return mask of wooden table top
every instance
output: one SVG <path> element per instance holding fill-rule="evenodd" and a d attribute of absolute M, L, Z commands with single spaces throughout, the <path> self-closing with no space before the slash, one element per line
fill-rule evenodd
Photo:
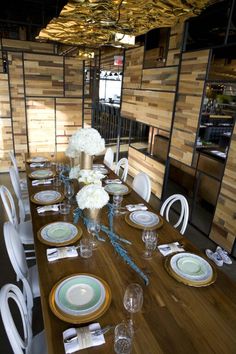
<path fill-rule="evenodd" d="M 196 288 L 188 286 L 178 282 L 167 273 L 163 265 L 164 258 L 158 250 L 151 260 L 144 260 L 141 255 L 144 250 L 144 245 L 141 239 L 142 230 L 131 227 L 126 223 L 123 215 L 114 217 L 114 231 L 132 242 L 132 245 L 125 246 L 137 265 L 149 275 L 150 284 L 145 286 L 143 280 L 117 255 L 109 241 L 99 243 L 99 247 L 94 252 L 92 258 L 86 259 L 79 257 L 60 260 L 49 263 L 46 257 L 46 246 L 37 239 L 36 234 L 41 227 L 49 223 L 61 220 L 73 222 L 73 215 L 48 214 L 48 216 L 38 215 L 36 209 L 37 205 L 31 203 L 32 220 L 35 237 L 35 247 L 40 283 L 42 309 L 49 354 L 60 354 L 65 353 L 61 334 L 67 328 L 79 326 L 67 323 L 57 318 L 51 311 L 49 305 L 49 294 L 54 284 L 64 277 L 76 273 L 89 273 L 101 277 L 109 284 L 112 292 L 112 299 L 110 307 L 104 315 L 97 320 L 102 326 L 109 324 L 117 324 L 127 317 L 127 313 L 123 306 L 123 296 L 127 285 L 133 282 L 139 283 L 142 287 L 144 292 L 144 303 L 141 312 L 134 315 L 139 328 L 134 336 L 132 354 L 178 353 L 189 354 L 199 353 L 203 354 L 208 353 L 230 354 L 236 353 L 236 286 L 224 273 L 217 269 L 217 278 L 215 283 L 207 287 Z M 160 244 L 181 240 L 186 250 L 203 255 L 195 248 L 176 230 L 165 221 L 163 227 L 158 230 Z M 99 353 L 114 353 L 113 344 L 114 334 L 110 332 L 105 335 L 106 343 L 100 346 L 79 351 L 86 354 Z M 133 191 L 124 197 L 123 204 L 136 203 L 141 201 L 140 197 Z M 52 185 L 47 185 L 32 187 L 31 181 L 28 179 L 29 196 L 41 190 L 52 189 Z M 104 210 L 102 217 L 102 223 L 108 225 L 107 214 Z M 86 231 L 80 219 L 79 223 L 85 236 Z M 31 170 L 27 163 L 26 171 L 28 174 Z"/>

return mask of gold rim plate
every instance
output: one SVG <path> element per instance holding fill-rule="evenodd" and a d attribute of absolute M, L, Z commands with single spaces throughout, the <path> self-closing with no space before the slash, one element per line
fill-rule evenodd
<path fill-rule="evenodd" d="M 33 204 L 42 205 L 49 205 L 62 202 L 64 199 L 65 198 L 64 195 L 61 195 L 61 197 L 56 199 L 49 202 L 41 202 L 35 199 L 34 196 L 31 196 L 30 198 L 31 202 L 35 203 Z"/>
<path fill-rule="evenodd" d="M 131 221 L 129 215 L 132 213 L 129 213 L 125 215 L 125 219 L 126 223 L 135 228 L 144 230 L 144 229 L 148 230 L 152 230 L 159 229 L 163 226 L 163 220 L 161 216 L 159 215 L 157 215 L 160 221 L 156 225 L 149 227 L 145 227 L 142 225 L 137 224 Z"/>
<path fill-rule="evenodd" d="M 76 227 L 78 232 L 77 232 L 76 236 L 72 239 L 71 240 L 60 243 L 56 242 L 51 242 L 44 239 L 41 235 L 41 233 L 42 229 L 49 225 L 55 224 L 61 221 L 57 221 L 57 222 L 47 224 L 40 228 L 41 229 L 37 232 L 37 236 L 39 240 L 39 241 L 47 245 L 52 246 L 56 246 L 58 247 L 63 246 L 70 245 L 74 243 L 80 239 L 82 235 L 82 229 L 78 226 L 73 224 L 73 223 L 68 222 L 66 223 L 71 224 Z M 62 220 L 61 222 L 63 222 Z"/>
<path fill-rule="evenodd" d="M 104 280 L 99 277 L 92 274 L 84 273 L 79 273 L 75 274 L 72 274 L 62 279 L 54 285 L 50 293 L 49 298 L 49 305 L 51 309 L 55 316 L 64 321 L 69 323 L 76 324 L 80 324 L 90 322 L 102 316 L 108 309 L 110 305 L 111 301 L 111 290 L 108 284 Z M 105 298 L 104 302 L 99 309 L 87 315 L 72 315 L 64 313 L 57 305 L 55 299 L 55 294 L 56 290 L 60 283 L 66 279 L 70 278 L 79 275 L 83 275 L 93 277 L 97 279 L 101 282 L 105 289 Z"/>
<path fill-rule="evenodd" d="M 37 178 L 34 174 L 33 176 L 32 173 L 29 173 L 28 176 L 30 179 L 40 179 L 38 180 L 43 179 L 45 179 L 52 178 L 56 176 L 56 173 L 55 172 L 51 170 L 52 174 L 49 176 L 39 176 Z M 36 170 L 32 172 L 38 171 L 37 172 L 40 170 Z"/>
<path fill-rule="evenodd" d="M 108 186 L 111 184 L 106 184 L 106 186 L 104 187 L 104 188 L 106 192 L 110 195 L 115 195 L 115 194 L 124 196 L 125 195 L 129 195 L 127 194 L 131 193 L 131 188 L 129 186 L 125 185 L 128 189 L 128 191 L 126 192 L 120 193 L 116 193 L 111 191 L 107 191 L 106 189 L 105 187 Z"/>
<path fill-rule="evenodd" d="M 167 256 L 164 260 L 164 266 L 169 275 L 173 278 L 179 282 L 189 286 L 196 287 L 204 287 L 208 286 L 212 284 L 216 281 L 217 275 L 217 273 L 215 267 L 209 263 L 212 269 L 212 275 L 210 278 L 203 281 L 196 281 L 187 279 L 183 277 L 182 277 L 173 271 L 170 265 L 170 262 L 171 258 L 177 253 L 174 253 L 169 256 Z"/>
<path fill-rule="evenodd" d="M 43 160 L 39 161 L 35 161 L 34 158 L 29 158 L 25 161 L 28 163 L 43 163 L 49 161 L 48 158 L 45 157 Z"/>

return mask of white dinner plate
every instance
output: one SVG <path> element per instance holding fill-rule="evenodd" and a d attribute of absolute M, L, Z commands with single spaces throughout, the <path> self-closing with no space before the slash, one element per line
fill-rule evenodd
<path fill-rule="evenodd" d="M 75 237 L 78 233 L 78 230 L 76 226 L 70 223 L 64 222 L 56 222 L 49 224 L 42 228 L 40 234 L 43 240 L 44 240 L 51 243 L 60 245 L 60 244 L 68 241 L 68 242 L 75 238 Z"/>
<path fill-rule="evenodd" d="M 159 217 L 155 214 L 149 211 L 143 211 L 139 210 L 141 211 L 135 211 L 130 214 L 129 217 L 132 222 L 136 224 L 141 225 L 144 227 L 153 227 L 157 225 L 160 221 Z"/>
<path fill-rule="evenodd" d="M 99 171 L 101 173 L 106 175 L 106 173 L 107 175 L 109 171 L 105 168 L 101 167 L 93 167 L 94 172 L 95 171 Z"/>
<path fill-rule="evenodd" d="M 55 301 L 59 309 L 65 313 L 71 315 L 78 316 L 83 316 L 88 315 L 96 311 L 101 307 L 104 302 L 105 298 L 105 289 L 103 284 L 97 279 L 91 276 L 85 275 L 76 275 L 68 278 L 61 282 L 57 287 L 55 291 Z"/>
<path fill-rule="evenodd" d="M 172 256 L 170 262 L 170 266 L 173 271 L 180 276 L 188 280 L 199 282 L 206 281 L 211 278 L 212 278 L 213 274 L 213 270 L 210 264 L 203 258 L 199 256 L 192 253 L 185 252 L 181 252 Z"/>
<path fill-rule="evenodd" d="M 37 157 L 33 157 L 28 159 L 27 161 L 32 163 L 33 162 L 39 162 L 37 163 L 42 162 L 48 161 L 48 159 L 44 157 L 38 156 Z"/>
<path fill-rule="evenodd" d="M 130 191 L 129 190 L 128 186 L 127 186 L 123 184 L 113 183 L 109 183 L 111 184 L 107 184 L 104 188 L 108 193 L 117 194 L 121 194 L 119 195 L 126 194 Z"/>
<path fill-rule="evenodd" d="M 48 169 L 40 169 L 42 170 L 37 170 L 30 173 L 31 178 L 43 178 L 52 177 L 53 175 L 53 171 L 52 171 Z"/>
<path fill-rule="evenodd" d="M 33 197 L 35 200 L 36 201 L 40 203 L 44 203 L 48 204 L 49 203 L 53 203 L 60 199 L 62 196 L 60 192 L 52 190 L 44 190 L 46 191 L 41 191 L 35 194 Z"/>

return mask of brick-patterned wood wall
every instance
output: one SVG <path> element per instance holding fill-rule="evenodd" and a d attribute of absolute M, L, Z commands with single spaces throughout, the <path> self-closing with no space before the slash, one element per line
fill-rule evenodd
<path fill-rule="evenodd" d="M 64 151 L 72 133 L 82 126 L 83 110 L 85 105 L 86 126 L 91 124 L 91 97 L 83 98 L 83 62 L 74 57 L 64 57 L 56 54 L 56 47 L 50 44 L 3 39 L 1 51 L 7 54 L 8 64 L 8 73 L 0 73 L 0 121 L 1 125 L 0 132 L 2 137 L 0 143 L 0 172 L 7 171 L 10 163 L 8 154 L 9 150 L 14 150 L 20 168 L 24 169 L 24 153 L 29 152 Z"/>
<path fill-rule="evenodd" d="M 210 238 L 220 245 L 228 251 L 231 252 L 236 241 L 236 175 L 236 125 L 235 125 L 228 154 L 228 156 L 223 179 L 222 182 L 219 196 L 217 205 L 214 216 L 212 228 L 210 234 Z"/>

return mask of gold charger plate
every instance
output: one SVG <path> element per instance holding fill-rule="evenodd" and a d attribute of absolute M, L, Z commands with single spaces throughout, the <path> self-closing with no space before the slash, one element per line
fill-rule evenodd
<path fill-rule="evenodd" d="M 56 199 L 49 202 L 45 202 L 36 200 L 34 197 L 34 195 L 30 197 L 31 202 L 33 202 L 35 204 L 44 206 L 45 205 L 49 205 L 62 202 L 64 199 L 65 197 L 62 193 L 60 198 L 56 198 Z"/>
<path fill-rule="evenodd" d="M 217 273 L 215 267 L 209 263 L 212 269 L 212 277 L 206 280 L 202 281 L 195 281 L 187 279 L 174 272 L 170 266 L 170 263 L 171 257 L 175 255 L 177 253 L 173 253 L 165 258 L 164 261 L 164 266 L 169 275 L 179 282 L 189 286 L 196 287 L 204 287 L 208 286 L 212 284 L 216 281 L 217 275 Z"/>
<path fill-rule="evenodd" d="M 158 224 L 157 223 L 155 227 L 155 225 L 150 227 L 145 227 L 142 225 L 137 224 L 131 221 L 129 217 L 129 215 L 132 213 L 129 213 L 125 215 L 125 219 L 126 223 L 133 227 L 140 229 L 152 230 L 159 229 L 163 226 L 163 220 L 161 216 L 157 215 L 159 219 L 160 220 Z"/>
<path fill-rule="evenodd" d="M 55 284 L 52 289 L 49 296 L 49 305 L 51 309 L 55 316 L 64 321 L 70 323 L 76 324 L 80 324 L 90 322 L 102 316 L 108 309 L 110 305 L 111 301 L 111 290 L 109 286 L 106 281 L 105 281 L 99 277 L 88 273 L 78 273 L 76 274 L 72 274 L 62 279 Z M 85 315 L 79 315 L 75 316 L 68 314 L 64 313 L 57 305 L 55 299 L 55 295 L 56 289 L 59 284 L 66 279 L 77 275 L 83 275 L 93 277 L 97 279 L 101 282 L 105 289 L 105 298 L 104 302 L 99 309 L 98 309 L 92 313 Z"/>
<path fill-rule="evenodd" d="M 45 244 L 50 246 L 54 246 L 59 247 L 69 245 L 74 243 L 80 239 L 82 235 L 82 230 L 79 226 L 75 225 L 74 224 L 70 222 L 66 222 L 66 223 L 71 224 L 76 227 L 78 232 L 77 232 L 76 236 L 72 239 L 64 242 L 59 243 L 57 242 L 51 242 L 47 240 L 44 239 L 41 234 L 42 229 L 49 225 L 52 225 L 57 223 L 61 221 L 57 221 L 57 222 L 47 224 L 40 228 L 41 229 L 37 232 L 37 236 L 40 241 L 41 242 Z M 62 220 L 61 222 L 63 222 Z"/>
<path fill-rule="evenodd" d="M 44 157 L 46 158 L 42 157 L 43 159 L 39 161 L 35 160 L 32 156 L 32 158 L 29 158 L 25 161 L 28 163 L 43 163 L 49 161 L 48 158 Z"/>
<path fill-rule="evenodd" d="M 32 179 L 45 179 L 52 178 L 56 176 L 56 172 L 51 170 L 50 169 L 51 173 L 49 177 L 49 175 L 47 176 L 35 176 L 34 174 L 32 175 L 33 172 L 37 171 L 37 172 L 41 170 L 36 170 L 28 174 L 28 177 Z"/>
<path fill-rule="evenodd" d="M 106 190 L 106 186 L 107 187 L 111 184 L 106 184 L 104 188 L 106 192 L 110 195 L 115 195 L 115 194 L 124 196 L 125 195 L 129 195 L 127 194 L 131 193 L 131 188 L 129 186 L 125 185 L 128 189 L 127 192 L 122 192 L 120 193 L 109 191 Z M 120 185 L 119 183 L 118 185 Z"/>

